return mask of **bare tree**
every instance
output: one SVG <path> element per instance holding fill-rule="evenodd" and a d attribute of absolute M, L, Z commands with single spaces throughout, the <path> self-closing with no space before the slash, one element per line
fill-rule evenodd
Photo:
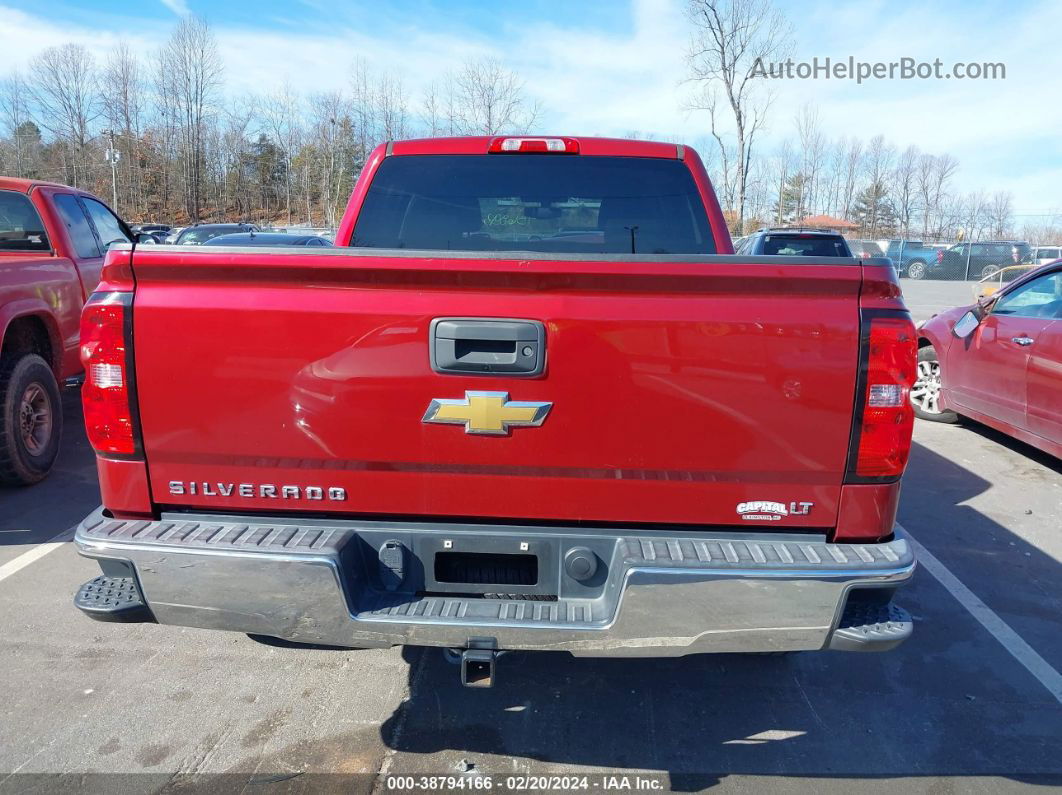
<path fill-rule="evenodd" d="M 356 145 L 363 157 L 370 150 L 377 138 L 377 124 L 372 75 L 367 61 L 363 58 L 356 58 L 351 70 L 351 93 L 350 102 Z"/>
<path fill-rule="evenodd" d="M 285 84 L 280 90 L 268 96 L 263 103 L 262 116 L 271 135 L 282 151 L 284 160 L 285 208 L 288 224 L 292 224 L 292 207 L 293 161 L 299 147 L 302 130 L 299 122 L 300 104 L 298 97 L 289 84 Z"/>
<path fill-rule="evenodd" d="M 1022 226 L 1021 238 L 1028 241 L 1034 245 L 1046 245 L 1057 244 L 1062 238 L 1062 214 L 1057 214 L 1047 222 L 1027 223 Z"/>
<path fill-rule="evenodd" d="M 975 241 L 984 237 L 985 231 L 989 224 L 989 201 L 984 191 L 975 191 L 966 195 L 962 201 L 962 229 L 966 232 L 966 240 Z"/>
<path fill-rule="evenodd" d="M 457 134 L 456 100 L 455 96 L 453 76 L 448 74 L 440 81 L 434 81 L 430 83 L 424 93 L 422 104 L 421 120 L 429 137 L 450 136 Z"/>
<path fill-rule="evenodd" d="M 938 208 L 949 196 L 950 183 L 959 166 L 958 160 L 950 154 L 942 154 L 935 159 L 933 174 L 933 195 L 934 207 Z M 955 223 L 945 218 L 940 221 L 939 226 L 941 230 L 941 235 L 948 224 Z"/>
<path fill-rule="evenodd" d="M 917 147 L 912 145 L 907 147 L 899 157 L 893 173 L 893 192 L 898 222 L 902 237 L 909 237 L 911 221 L 917 206 L 919 165 L 920 153 Z"/>
<path fill-rule="evenodd" d="M 736 210 L 738 224 L 743 227 L 748 174 L 756 135 L 764 125 L 771 98 L 770 93 L 755 82 L 754 67 L 783 53 L 789 26 L 769 0 L 688 0 L 687 15 L 693 27 L 692 39 L 688 51 L 690 78 L 698 87 L 690 107 L 708 110 L 713 134 L 726 161 L 733 161 L 736 200 L 732 208 Z M 725 154 L 726 145 L 721 130 L 724 105 L 733 121 L 735 144 L 733 157 Z"/>
<path fill-rule="evenodd" d="M 339 91 L 313 95 L 310 102 L 312 125 L 312 133 L 316 155 L 319 190 L 326 225 L 334 227 L 337 223 L 339 204 L 342 193 L 347 156 L 350 147 L 344 145 L 341 133 L 341 128 L 353 136 L 354 132 L 350 117 L 350 103 Z"/>
<path fill-rule="evenodd" d="M 816 208 L 825 147 L 825 140 L 819 123 L 817 110 L 811 103 L 803 105 L 796 118 L 796 125 L 801 148 L 801 172 L 804 176 L 798 198 L 796 215 L 798 219 L 813 213 Z"/>
<path fill-rule="evenodd" d="M 138 60 L 126 43 L 121 42 L 111 52 L 104 66 L 101 76 L 101 102 L 104 116 L 111 130 L 116 137 L 116 147 L 122 156 L 119 162 L 119 170 L 124 189 L 120 191 L 123 196 L 122 204 L 123 208 L 136 208 L 140 212 L 144 211 L 142 197 L 143 193 L 140 143 L 143 119 L 143 84 Z"/>
<path fill-rule="evenodd" d="M 752 161 L 747 184 L 747 206 L 745 224 L 755 229 L 769 224 L 772 216 L 774 185 L 773 163 L 767 158 L 757 158 Z"/>
<path fill-rule="evenodd" d="M 205 129 L 207 118 L 213 112 L 223 76 L 223 66 L 212 31 L 206 21 L 194 16 L 187 16 L 180 21 L 159 54 L 159 70 L 170 94 L 169 101 L 174 104 L 179 115 L 185 182 L 185 197 L 186 211 L 193 222 L 199 220 L 202 191 Z"/>
<path fill-rule="evenodd" d="M 775 226 L 781 226 L 787 220 L 786 203 L 786 194 L 787 186 L 791 177 L 796 170 L 793 163 L 795 159 L 790 142 L 786 139 L 779 148 L 775 157 L 777 178 L 777 191 L 775 209 Z"/>
<path fill-rule="evenodd" d="M 452 78 L 453 86 L 456 127 L 463 134 L 497 135 L 503 133 L 523 133 L 532 130 L 540 112 L 539 104 L 532 101 L 525 95 L 524 84 L 515 73 L 505 68 L 498 59 L 490 57 L 467 60 Z"/>
<path fill-rule="evenodd" d="M 865 155 L 865 167 L 869 185 L 866 194 L 866 205 L 870 210 L 869 217 L 865 219 L 867 230 L 877 231 L 882 220 L 881 214 L 886 198 L 889 177 L 895 155 L 895 148 L 886 142 L 882 135 L 877 135 L 870 140 Z"/>
<path fill-rule="evenodd" d="M 85 47 L 71 43 L 45 49 L 31 62 L 32 90 L 35 102 L 40 111 L 40 119 L 43 126 L 66 144 L 70 157 L 71 183 L 76 186 L 85 180 L 87 163 L 85 150 L 90 137 L 89 126 L 99 116 L 98 76 L 94 59 Z"/>
<path fill-rule="evenodd" d="M 854 137 L 845 143 L 843 162 L 843 189 L 841 211 L 841 217 L 849 220 L 864 165 L 864 154 L 862 142 Z"/>
<path fill-rule="evenodd" d="M 951 179 L 958 167 L 958 161 L 950 155 L 937 155 L 925 154 L 919 158 L 915 177 L 916 189 L 921 207 L 923 220 L 922 237 L 929 237 L 931 233 L 936 237 L 943 237 L 946 228 L 954 222 L 945 218 L 944 205 L 948 195 L 948 187 Z"/>
<path fill-rule="evenodd" d="M 383 74 L 375 85 L 372 99 L 378 126 L 378 142 L 404 138 L 409 136 L 409 100 L 401 80 L 394 75 Z"/>
<path fill-rule="evenodd" d="M 538 111 L 518 76 L 495 59 L 470 60 L 454 71 L 441 71 L 414 104 L 397 72 L 373 71 L 365 61 L 355 61 L 347 91 L 309 96 L 286 85 L 263 97 L 257 110 L 251 101 L 227 103 L 221 111 L 222 67 L 209 26 L 190 16 L 150 63 L 138 62 L 131 47 L 118 44 L 97 69 L 85 49 L 71 44 L 42 51 L 23 80 L 16 71 L 0 82 L 0 168 L 16 174 L 78 183 L 99 190 L 110 173 L 100 162 L 90 170 L 98 143 L 96 125 L 110 127 L 122 154 L 117 183 L 123 212 L 181 224 L 201 217 L 222 220 L 295 219 L 334 225 L 358 168 L 375 143 L 423 131 L 429 135 L 516 133 L 531 129 Z M 698 83 L 694 106 L 709 110 L 710 131 L 697 141 L 735 233 L 755 221 L 779 223 L 822 210 L 861 222 L 869 233 L 915 235 L 918 225 L 927 240 L 957 234 L 1016 234 L 1012 199 L 1006 193 L 952 195 L 958 163 L 952 155 L 920 153 L 914 146 L 900 152 L 880 135 L 866 145 L 852 137 L 829 138 L 813 105 L 799 110 L 789 140 L 771 153 L 759 151 L 770 96 L 766 86 L 751 79 L 753 55 L 783 59 L 783 24 L 766 0 L 686 0 L 694 31 L 689 53 L 691 81 Z M 1057 236 L 1058 221 L 1031 230 L 1044 239 Z M 630 132 L 630 137 L 653 138 L 651 131 Z"/>
<path fill-rule="evenodd" d="M 993 194 L 987 211 L 992 235 L 997 238 L 1003 238 L 1009 234 L 1013 221 L 1013 204 L 1012 193 L 1005 191 L 998 191 Z"/>
<path fill-rule="evenodd" d="M 216 166 L 214 170 L 216 220 L 221 221 L 226 215 L 240 221 L 251 221 L 254 186 L 247 178 L 246 161 L 250 160 L 249 149 L 249 137 L 257 112 L 257 106 L 254 97 L 246 97 L 231 103 L 224 114 L 224 124 L 214 124 L 208 125 L 206 134 L 213 138 L 212 145 L 206 149 L 212 152 Z"/>
<path fill-rule="evenodd" d="M 843 194 L 843 182 L 847 141 L 843 137 L 825 145 L 828 152 L 822 183 L 822 205 L 825 211 L 834 215 L 841 216 L 842 212 L 840 208 Z"/>
<path fill-rule="evenodd" d="M 936 209 L 933 200 L 933 192 L 934 172 L 936 164 L 936 156 L 928 153 L 923 153 L 918 160 L 916 175 L 916 187 L 922 212 L 922 231 L 920 235 L 924 238 L 929 237 L 930 223 Z"/>
<path fill-rule="evenodd" d="M 359 58 L 354 63 L 351 74 L 351 94 L 352 116 L 357 146 L 355 167 L 361 168 L 373 147 L 382 142 L 408 137 L 410 129 L 409 99 L 401 80 L 390 72 L 378 73 L 371 70 L 365 60 Z"/>
<path fill-rule="evenodd" d="M 17 69 L 10 76 L 0 82 L 0 120 L 9 138 L 15 176 L 26 177 L 36 159 L 33 149 L 37 143 L 37 139 L 29 140 L 27 125 L 31 123 L 29 106 L 31 99 L 29 89 Z"/>

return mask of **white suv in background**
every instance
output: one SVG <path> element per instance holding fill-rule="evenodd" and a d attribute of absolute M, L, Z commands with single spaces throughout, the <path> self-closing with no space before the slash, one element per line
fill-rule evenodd
<path fill-rule="evenodd" d="M 1033 247 L 1031 258 L 1034 265 L 1043 265 L 1049 262 L 1062 258 L 1062 246 L 1056 245 L 1051 246 L 1041 246 Z"/>

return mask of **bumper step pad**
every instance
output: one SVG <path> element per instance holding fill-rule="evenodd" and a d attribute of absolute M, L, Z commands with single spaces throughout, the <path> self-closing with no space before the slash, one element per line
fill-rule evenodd
<path fill-rule="evenodd" d="M 909 638 L 913 631 L 913 622 L 909 613 L 891 602 L 886 604 L 850 603 L 846 605 L 838 626 L 832 636 L 829 645 L 830 649 L 842 651 L 888 651 Z"/>
<path fill-rule="evenodd" d="M 134 577 L 114 577 L 101 575 L 81 586 L 74 598 L 75 606 L 91 618 L 97 621 L 127 623 L 154 623 L 154 617 L 144 600 Z"/>

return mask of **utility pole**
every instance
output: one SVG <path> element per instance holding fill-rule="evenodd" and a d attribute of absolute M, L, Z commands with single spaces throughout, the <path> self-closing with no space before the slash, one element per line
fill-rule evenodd
<path fill-rule="evenodd" d="M 109 138 L 109 147 L 106 151 L 106 160 L 110 163 L 112 175 L 112 210 L 118 215 L 117 196 L 117 186 L 116 167 L 120 157 L 120 152 L 115 149 L 114 140 L 114 131 L 111 129 L 100 131 Z"/>

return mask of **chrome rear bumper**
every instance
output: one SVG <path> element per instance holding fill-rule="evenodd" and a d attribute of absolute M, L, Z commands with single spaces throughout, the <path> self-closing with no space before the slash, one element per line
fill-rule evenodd
<path fill-rule="evenodd" d="M 887 602 L 892 590 L 910 580 L 916 564 L 903 534 L 880 544 L 832 544 L 819 537 L 706 532 L 671 534 L 619 528 L 606 530 L 418 523 L 339 521 L 173 514 L 156 521 L 122 521 L 105 518 L 100 508 L 81 523 L 74 538 L 81 554 L 134 574 L 148 608 L 159 623 L 269 635 L 292 641 L 358 647 L 417 645 L 467 648 L 473 638 L 489 640 L 500 650 L 562 650 L 585 656 L 674 656 L 704 652 L 753 652 L 852 648 L 853 633 L 838 630 L 851 594 Z M 491 598 L 460 593 L 424 592 L 424 570 L 444 537 L 452 549 L 520 549 L 523 543 L 542 558 L 543 581 L 533 599 Z M 380 585 L 376 552 L 387 541 L 399 541 L 409 563 L 405 582 L 392 591 Z M 580 583 L 567 575 L 562 563 L 565 552 L 575 546 L 593 549 L 602 564 L 596 578 Z M 876 648 L 891 647 L 908 635 L 907 631 Z"/>

